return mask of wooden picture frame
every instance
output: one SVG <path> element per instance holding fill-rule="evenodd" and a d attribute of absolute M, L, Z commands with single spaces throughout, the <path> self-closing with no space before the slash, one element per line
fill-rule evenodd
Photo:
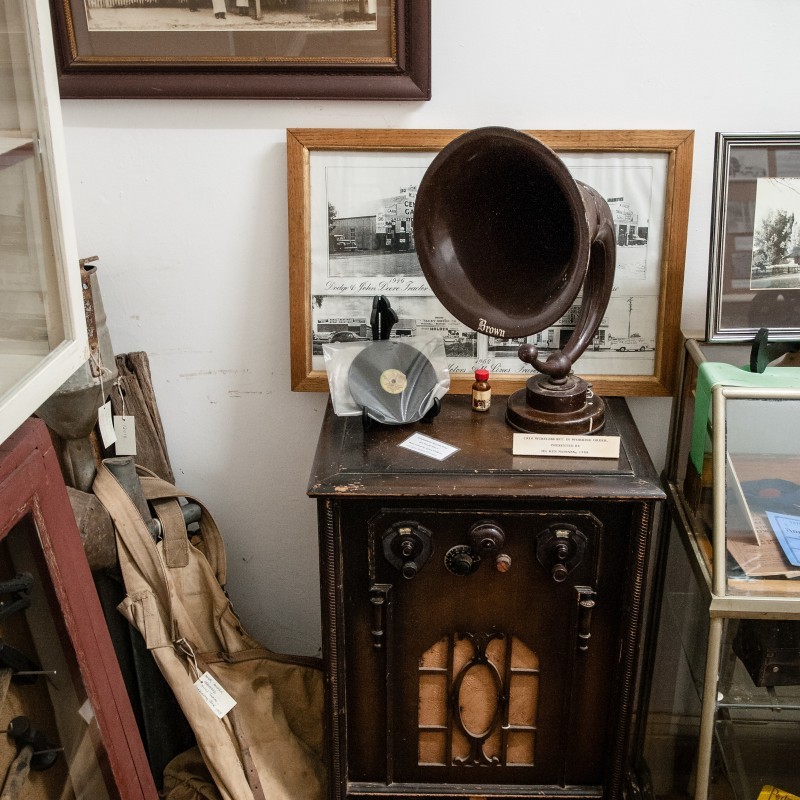
<path fill-rule="evenodd" d="M 321 0 L 153 0 L 149 5 L 129 0 L 51 0 L 61 95 L 65 98 L 236 98 L 430 100 L 431 0 L 341 0 L 332 3 Z"/>
<path fill-rule="evenodd" d="M 800 231 L 795 220 L 800 218 L 800 133 L 717 133 L 715 145 L 715 178 L 712 212 L 711 255 L 705 339 L 710 342 L 751 341 L 761 327 L 769 328 L 771 340 L 800 340 Z"/>
<path fill-rule="evenodd" d="M 0 546 L 3 580 L 27 573 L 31 580 L 27 607 L 4 619 L 1 627 L 3 644 L 15 646 L 49 674 L 40 676 L 36 685 L 19 687 L 24 702 L 30 692 L 31 724 L 54 745 L 64 747 L 51 771 L 65 782 L 40 794 L 31 788 L 37 796 L 60 797 L 68 779 L 88 797 L 117 797 L 121 800 L 157 800 L 158 795 L 94 583 L 55 450 L 43 420 L 30 418 L 0 445 Z M 15 712 L 10 699 L 3 704 L 4 726 Z M 28 776 L 33 783 L 46 782 L 50 770 Z M 36 692 L 49 693 L 53 719 L 49 719 L 46 702 Z"/>
<path fill-rule="evenodd" d="M 628 225 L 624 234 L 632 239 L 646 237 L 645 258 L 657 264 L 658 276 L 646 304 L 654 321 L 653 350 L 638 354 L 613 351 L 624 372 L 593 375 L 588 351 L 578 361 L 575 371 L 590 380 L 596 392 L 606 395 L 670 395 L 674 391 L 681 344 L 680 321 L 694 131 L 678 130 L 600 131 L 527 131 L 564 156 L 587 161 L 586 169 L 614 169 L 621 164 L 631 169 L 650 160 L 663 172 L 659 193 L 663 194 L 659 219 L 649 223 L 650 231 Z M 338 217 L 331 222 L 330 199 L 327 220 L 314 218 L 325 198 L 316 195 L 337 165 L 326 166 L 327 155 L 354 157 L 353 174 L 362 182 L 369 182 L 371 169 L 408 160 L 418 176 L 436 152 L 464 131 L 456 130 L 288 129 L 287 137 L 289 228 L 291 377 L 293 391 L 326 391 L 329 385 L 314 330 L 316 310 L 311 306 L 324 303 L 313 284 L 313 274 L 336 241 L 348 246 L 347 232 L 335 233 Z M 517 354 L 500 353 L 500 342 L 489 359 L 477 357 L 474 365 L 490 367 L 494 392 L 508 395 L 523 385 L 530 372 L 517 360 L 518 369 L 507 369 Z M 472 367 L 460 359 L 456 372 L 451 365 L 451 393 L 468 393 L 473 382 Z M 372 288 L 391 297 L 384 282 L 361 281 L 367 294 Z M 471 334 L 451 325 L 459 348 L 470 342 Z M 356 338 L 369 338 L 361 323 L 347 325 Z M 369 319 L 370 297 L 366 297 L 358 317 Z M 334 280 L 331 290 L 340 291 L 347 280 Z M 379 189 L 362 189 L 354 194 L 364 196 Z M 364 167 L 357 163 L 367 153 Z M 631 299 L 628 326 L 633 312 Z M 644 370 L 635 361 L 648 364 Z M 407 286 L 417 292 L 420 286 Z"/>

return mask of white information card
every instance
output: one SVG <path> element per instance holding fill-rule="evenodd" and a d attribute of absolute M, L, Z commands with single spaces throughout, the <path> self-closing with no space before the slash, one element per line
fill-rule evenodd
<path fill-rule="evenodd" d="M 460 449 L 440 441 L 419 433 L 415 433 L 407 439 L 400 443 L 398 446 L 441 461 L 451 456 Z"/>
<path fill-rule="evenodd" d="M 513 433 L 513 455 L 568 457 L 581 458 L 619 458 L 620 436 L 600 436 L 558 435 L 523 433 Z"/>

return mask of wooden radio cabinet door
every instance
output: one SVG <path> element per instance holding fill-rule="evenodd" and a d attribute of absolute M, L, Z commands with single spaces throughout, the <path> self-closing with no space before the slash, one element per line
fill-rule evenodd
<path fill-rule="evenodd" d="M 567 508 L 552 502 L 540 507 L 360 507 L 343 509 L 343 528 L 349 776 L 353 781 L 411 784 L 602 785 L 610 714 L 609 691 L 614 673 L 629 515 L 610 504 L 598 510 L 606 524 L 589 509 Z M 481 531 L 499 532 L 500 543 L 480 539 Z"/>

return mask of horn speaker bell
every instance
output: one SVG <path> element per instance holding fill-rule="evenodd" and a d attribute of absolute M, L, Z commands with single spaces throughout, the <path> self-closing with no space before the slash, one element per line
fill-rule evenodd
<path fill-rule="evenodd" d="M 606 202 L 594 189 L 574 179 L 559 156 L 535 137 L 509 128 L 489 127 L 470 131 L 455 138 L 434 158 L 418 188 L 414 216 L 414 231 L 417 253 L 424 274 L 436 297 L 455 318 L 477 332 L 503 339 L 528 337 L 547 328 L 571 311 L 581 290 L 583 299 L 575 314 L 575 328 L 564 346 L 541 359 L 536 345 L 520 345 L 518 357 L 538 370 L 525 387 L 509 397 L 506 418 L 510 425 L 526 432 L 593 433 L 604 426 L 604 405 L 584 380 L 572 374 L 572 365 L 590 343 L 604 315 L 611 294 L 616 256 L 613 218 Z"/>

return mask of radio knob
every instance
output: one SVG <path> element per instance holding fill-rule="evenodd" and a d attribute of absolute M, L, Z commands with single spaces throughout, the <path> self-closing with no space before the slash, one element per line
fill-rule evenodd
<path fill-rule="evenodd" d="M 445 567 L 453 574 L 459 576 L 465 576 L 470 574 L 476 570 L 479 562 L 469 546 L 465 545 L 457 545 L 448 550 L 445 556 Z"/>
<path fill-rule="evenodd" d="M 487 556 L 500 553 L 505 543 L 506 536 L 502 528 L 496 523 L 492 521 L 483 521 L 474 524 L 468 532 L 467 539 L 474 552 L 480 556 Z"/>
<path fill-rule="evenodd" d="M 408 580 L 412 579 L 416 576 L 418 572 L 418 568 L 417 564 L 413 561 L 408 561 L 403 564 L 401 569 L 401 573 L 404 578 Z"/>
<path fill-rule="evenodd" d="M 501 553 L 496 556 L 495 561 L 495 567 L 497 571 L 501 573 L 505 573 L 509 571 L 511 567 L 512 559 L 507 553 Z"/>

